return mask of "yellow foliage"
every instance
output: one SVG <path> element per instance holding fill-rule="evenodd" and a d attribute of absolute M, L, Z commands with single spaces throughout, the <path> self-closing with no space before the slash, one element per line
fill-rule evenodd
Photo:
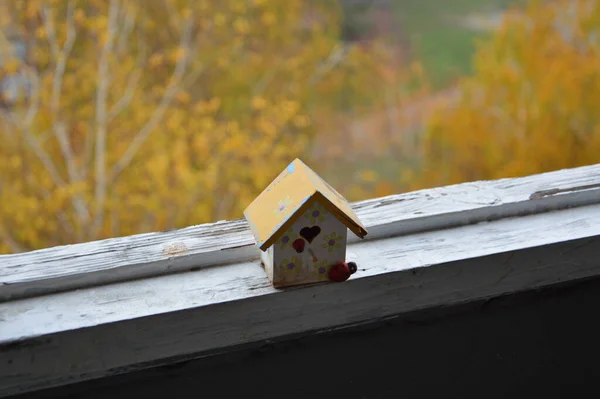
<path fill-rule="evenodd" d="M 155 53 L 155 54 L 152 55 L 149 60 L 149 65 L 153 67 L 157 67 L 161 65 L 163 63 L 164 59 L 164 55 Z"/>
<path fill-rule="evenodd" d="M 235 20 L 233 25 L 236 31 L 241 34 L 247 34 L 250 29 L 250 25 L 246 19 L 240 17 Z"/>
<path fill-rule="evenodd" d="M 375 171 L 371 170 L 363 170 L 359 172 L 360 179 L 364 181 L 365 182 L 375 182 L 377 179 L 377 174 Z"/>
<path fill-rule="evenodd" d="M 340 43 L 340 10 L 334 2 L 239 0 L 181 2 L 177 0 L 54 1 L 2 2 L 0 15 L 12 32 L 35 32 L 20 36 L 30 50 L 24 64 L 37 79 L 40 92 L 22 93 L 22 102 L 0 115 L 0 253 L 173 228 L 239 216 L 242 210 L 291 159 L 306 153 L 315 129 L 312 121 L 328 119 L 349 109 L 347 86 L 362 104 L 371 101 L 383 56 L 370 48 Z M 328 57 L 344 46 L 343 56 L 333 62 Z M 53 30 L 48 30 L 44 15 L 52 15 Z M 306 28 L 306 15 L 320 15 Z M 8 62 L 4 70 L 13 71 L 16 66 Z M 40 6 L 48 7 L 49 13 L 43 13 Z"/>
<path fill-rule="evenodd" d="M 183 48 L 180 47 L 178 48 L 172 52 L 171 57 L 170 57 L 173 62 L 177 62 L 183 59 L 186 55 L 186 50 Z"/>
<path fill-rule="evenodd" d="M 553 2 L 534 2 L 523 11 L 510 12 L 501 28 L 490 40 L 481 44 L 476 56 L 474 76 L 463 81 L 459 86 L 461 97 L 457 104 L 437 111 L 430 123 L 425 142 L 421 171 L 405 180 L 411 189 L 467 181 L 524 175 L 600 162 L 600 42 L 598 38 L 600 23 L 600 2 L 584 0 L 558 0 Z"/>
<path fill-rule="evenodd" d="M 268 26 L 272 25 L 275 21 L 275 17 L 276 18 L 274 14 L 270 12 L 266 12 L 262 14 L 261 19 L 262 23 L 267 26 Z"/>
<path fill-rule="evenodd" d="M 17 72 L 19 68 L 20 64 L 19 60 L 14 58 L 13 58 L 6 60 L 6 61 L 3 65 L 3 71 L 8 74 L 13 74 Z"/>
<path fill-rule="evenodd" d="M 86 16 L 85 17 L 85 12 L 83 9 L 79 8 L 75 11 L 74 15 L 75 21 L 80 25 L 84 23 Z"/>
<path fill-rule="evenodd" d="M 190 101 L 191 97 L 189 93 L 185 92 L 179 92 L 176 96 L 177 100 L 182 104 L 188 104 Z"/>
<path fill-rule="evenodd" d="M 214 21 L 215 25 L 219 27 L 224 25 L 227 19 L 227 17 L 222 13 L 217 13 L 214 18 Z"/>
<path fill-rule="evenodd" d="M 251 103 L 253 108 L 257 110 L 260 110 L 264 108 L 266 104 L 266 102 L 264 98 L 257 96 L 255 97 L 253 97 Z"/>

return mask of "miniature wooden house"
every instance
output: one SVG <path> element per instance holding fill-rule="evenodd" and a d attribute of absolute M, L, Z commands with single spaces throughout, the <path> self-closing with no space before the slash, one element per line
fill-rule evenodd
<path fill-rule="evenodd" d="M 345 262 L 347 229 L 363 239 L 367 232 L 345 199 L 299 159 L 295 159 L 244 211 L 261 253 L 262 260 L 268 277 L 274 286 L 278 287 L 326 281 L 331 267 L 339 262 Z"/>

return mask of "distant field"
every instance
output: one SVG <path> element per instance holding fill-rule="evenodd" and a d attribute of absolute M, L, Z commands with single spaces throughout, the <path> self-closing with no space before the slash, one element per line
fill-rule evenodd
<path fill-rule="evenodd" d="M 413 56 L 421 61 L 433 81 L 434 86 L 439 87 L 449 84 L 456 78 L 471 72 L 471 58 L 475 49 L 474 40 L 488 34 L 484 26 L 478 27 L 470 22 L 480 16 L 482 20 L 491 17 L 500 15 L 503 10 L 512 5 L 524 4 L 524 0 L 391 0 L 392 13 L 400 34 L 407 36 Z"/>
<path fill-rule="evenodd" d="M 385 4 L 391 18 L 384 22 L 391 22 L 384 34 L 398 44 L 401 49 L 407 50 L 411 59 L 421 61 L 433 86 L 432 100 L 439 96 L 452 95 L 455 80 L 472 72 L 471 62 L 476 48 L 476 41 L 489 35 L 498 24 L 507 7 L 524 5 L 527 0 L 379 0 L 341 0 L 347 4 L 360 4 L 347 9 L 346 36 L 360 36 L 360 32 L 370 30 L 372 22 L 365 22 L 362 18 L 375 3 Z M 378 110 L 369 115 L 363 115 L 348 123 L 363 133 L 361 142 L 360 135 L 351 136 L 348 131 L 328 132 L 317 141 L 317 148 L 343 147 L 343 156 L 321 168 L 322 175 L 350 199 L 355 200 L 402 191 L 403 174 L 408 173 L 416 161 L 416 156 L 410 157 L 410 149 L 406 154 L 406 145 L 418 146 L 418 142 L 406 143 L 402 148 L 390 146 L 383 150 L 381 141 L 386 137 L 388 110 Z M 432 101 L 423 100 L 416 104 L 415 118 L 427 114 L 417 109 L 431 107 Z M 363 184 L 364 192 L 351 191 L 358 184 Z M 404 134 L 402 127 L 389 134 Z M 323 165 L 326 160 L 320 159 L 319 163 Z M 381 182 L 389 182 L 382 187 Z M 407 110 L 400 108 L 399 113 Z"/>

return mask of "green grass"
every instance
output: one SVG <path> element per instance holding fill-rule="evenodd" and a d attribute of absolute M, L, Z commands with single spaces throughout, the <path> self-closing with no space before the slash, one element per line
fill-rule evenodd
<path fill-rule="evenodd" d="M 403 46 L 407 44 L 413 59 L 421 61 L 433 86 L 433 90 L 444 88 L 460 77 L 472 73 L 472 58 L 476 49 L 476 40 L 484 38 L 492 32 L 479 31 L 466 26 L 466 16 L 473 14 L 489 15 L 504 10 L 510 6 L 524 4 L 526 0 L 390 0 L 393 17 L 395 23 L 392 40 L 396 40 Z M 345 189 L 355 184 L 362 184 L 356 172 L 366 169 L 376 172 L 379 181 L 386 180 L 401 187 L 401 172 L 415 168 L 419 161 L 416 155 L 412 157 L 398 151 L 357 159 L 350 154 L 343 165 L 336 164 L 333 169 L 323 171 L 323 176 L 335 187 Z M 365 14 L 364 9 L 349 8 L 347 12 L 344 31 L 347 38 L 358 36 L 364 31 L 368 31 L 370 27 L 360 18 Z M 350 198 L 355 201 L 360 198 Z"/>
<path fill-rule="evenodd" d="M 471 72 L 471 60 L 475 50 L 475 39 L 484 37 L 488 33 L 474 30 L 461 24 L 461 20 L 468 14 L 477 13 L 484 14 L 502 10 L 513 4 L 522 3 L 522 0 L 392 0 L 392 11 L 399 28 L 398 35 L 406 35 L 414 58 L 422 62 L 432 81 L 434 87 L 442 87 L 450 83 L 455 79 Z"/>

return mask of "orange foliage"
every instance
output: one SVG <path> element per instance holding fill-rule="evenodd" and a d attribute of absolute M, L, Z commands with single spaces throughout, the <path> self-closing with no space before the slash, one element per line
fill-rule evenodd
<path fill-rule="evenodd" d="M 241 217 L 241 211 L 292 158 L 305 153 L 315 130 L 315 117 L 331 118 L 343 110 L 367 106 L 377 97 L 378 65 L 385 64 L 384 55 L 368 47 L 346 44 L 339 39 L 340 11 L 336 2 L 307 2 L 303 0 L 236 0 L 183 2 L 176 0 L 51 1 L 31 0 L 20 2 L 3 2 L 0 6 L 0 49 L 2 56 L 0 82 L 9 83 L 0 103 L 0 253 L 179 227 L 226 218 Z"/>
<path fill-rule="evenodd" d="M 293 157 L 315 154 L 319 171 L 331 170 L 323 175 L 350 199 L 385 195 L 408 189 L 527 174 L 600 162 L 600 2 L 587 0 L 534 2 L 524 10 L 512 10 L 494 37 L 478 46 L 474 74 L 438 96 L 427 97 L 426 79 L 417 64 L 409 69 L 399 68 L 388 48 L 380 43 L 353 45 L 339 39 L 341 13 L 336 2 L 238 0 L 181 2 L 176 0 L 98 0 L 65 2 L 32 0 L 25 2 L 5 2 L 0 5 L 0 84 L 0 253 L 171 228 L 240 216 L 243 209 Z M 337 178 L 348 173 L 349 183 Z"/>
<path fill-rule="evenodd" d="M 451 108 L 439 109 L 430 121 L 425 143 L 421 170 L 405 179 L 404 183 L 411 188 L 442 185 L 475 180 L 525 175 L 600 162 L 600 2 L 584 0 L 560 0 L 546 3 L 534 2 L 523 11 L 515 10 L 509 12 L 502 26 L 492 39 L 481 44 L 475 57 L 475 76 L 466 79 L 459 85 L 460 99 Z"/>

